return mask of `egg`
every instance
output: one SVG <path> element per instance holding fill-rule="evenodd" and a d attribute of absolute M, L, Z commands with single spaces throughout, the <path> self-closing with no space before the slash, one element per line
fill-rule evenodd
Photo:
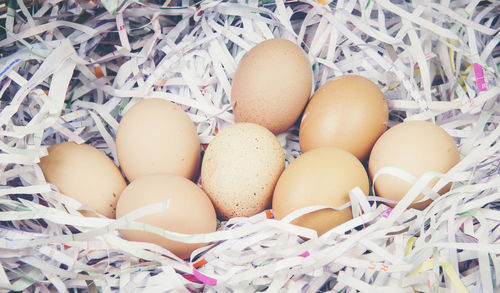
<path fill-rule="evenodd" d="M 302 154 L 294 160 L 290 164 L 284 171 L 277 182 L 272 201 L 272 210 L 275 218 L 280 220 L 292 212 L 301 208 L 317 205 L 324 205 L 332 207 L 339 207 L 349 202 L 349 191 L 358 186 L 367 195 L 369 191 L 369 181 L 368 176 L 361 162 L 351 153 L 336 147 L 321 147 Z M 341 210 L 325 209 L 306 214 L 292 221 L 293 224 L 313 229 L 320 235 L 353 218 L 351 207 Z"/>
<path fill-rule="evenodd" d="M 291 127 L 298 118 L 306 104 L 312 90 L 312 72 L 310 63 L 302 49 L 293 42 L 283 39 L 272 39 L 261 42 L 254 47 L 243 57 L 238 66 L 232 82 L 231 100 L 234 104 L 233 109 L 236 122 L 249 122 L 262 125 L 277 135 Z"/>
<path fill-rule="evenodd" d="M 431 171 L 445 173 L 460 161 L 460 155 L 454 140 L 446 131 L 439 126 L 433 123 L 424 121 L 409 121 L 398 124 L 387 131 L 380 137 L 374 146 L 370 156 L 368 167 L 370 177 L 373 179 L 378 171 L 384 167 L 391 167 L 398 168 L 411 174 L 417 178 L 421 177 L 425 173 Z M 410 184 L 403 180 L 392 175 L 386 174 L 381 174 L 374 183 L 375 191 L 376 195 L 396 201 L 401 200 L 410 188 Z M 410 206 L 421 210 L 431 203 L 431 199 Z M 449 190 L 452 185 L 448 184 L 439 191 L 439 194 L 443 194 Z M 436 178 L 430 182 L 429 187 L 433 187 L 439 178 Z M 421 193 L 414 202 L 419 201 L 425 196 Z"/>
<path fill-rule="evenodd" d="M 169 173 L 192 179 L 196 177 L 199 169 L 200 153 L 200 143 L 196 128 L 194 124 L 186 113 L 178 106 L 168 101 L 160 99 L 144 99 L 133 106 L 128 110 L 120 121 L 116 136 L 116 142 L 117 154 L 120 165 L 126 177 L 131 181 L 143 175 L 158 173 Z"/>
<path fill-rule="evenodd" d="M 258 213 L 269 207 L 275 185 L 285 166 L 284 152 L 277 138 L 267 129 L 259 125 L 251 123 L 237 123 L 222 130 L 209 144 L 203 158 L 201 170 L 201 178 L 203 187 L 212 201 L 219 216 L 223 219 L 228 219 L 233 217 L 250 216 Z"/>
<path fill-rule="evenodd" d="M 117 166 L 106 154 L 90 145 L 84 144 L 78 144 L 71 142 L 63 142 L 48 147 L 48 156 L 42 157 L 39 164 L 46 180 L 56 186 L 60 192 L 75 199 L 80 202 L 89 206 L 99 213 L 109 218 L 114 218 L 116 205 L 118 198 L 122 191 L 126 186 L 126 182 Z M 82 211 L 82 214 L 89 216 L 98 216 L 90 211 Z"/>
<path fill-rule="evenodd" d="M 207 196 L 200 187 L 184 177 L 164 173 L 162 174 L 151 174 L 140 177 L 130 183 L 123 191 L 117 205 L 117 219 L 139 208 L 169 200 L 169 208 L 163 212 L 149 215 L 138 219 L 136 221 L 158 227 L 169 231 L 188 234 L 210 233 L 216 231 L 217 221 L 214 207 Z M 151 232 L 121 228 L 120 232 L 124 238 L 128 240 L 154 243 L 170 251 L 179 257 L 185 259 L 196 249 L 207 245 L 207 243 L 184 243 L 170 240 L 160 235 Z"/>
<path fill-rule="evenodd" d="M 388 120 L 388 107 L 384 95 L 376 84 L 364 77 L 356 75 L 346 75 L 331 80 L 320 87 L 314 94 L 306 108 L 299 128 L 299 140 L 301 151 L 306 152 L 315 148 L 329 146 L 338 147 L 348 151 L 362 161 L 367 158 L 375 142 L 386 129 Z"/>

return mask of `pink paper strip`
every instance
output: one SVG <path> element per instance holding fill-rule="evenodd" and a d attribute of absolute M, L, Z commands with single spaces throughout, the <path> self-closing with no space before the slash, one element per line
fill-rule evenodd
<path fill-rule="evenodd" d="M 385 211 L 382 215 L 382 217 L 387 218 L 390 214 L 392 212 L 392 208 L 389 208 L 389 209 Z"/>
<path fill-rule="evenodd" d="M 474 71 L 476 79 L 476 81 L 478 89 L 479 92 L 486 91 L 486 84 L 484 78 L 484 73 L 483 69 L 481 65 L 477 63 L 474 63 L 473 66 Z"/>
<path fill-rule="evenodd" d="M 311 254 L 307 251 L 304 252 L 298 256 L 303 257 L 304 257 L 304 258 L 309 256 Z"/>
<path fill-rule="evenodd" d="M 214 286 L 217 284 L 217 280 L 213 278 L 211 278 L 201 273 L 197 270 L 193 268 L 193 275 L 200 281 L 205 284 L 210 286 Z"/>

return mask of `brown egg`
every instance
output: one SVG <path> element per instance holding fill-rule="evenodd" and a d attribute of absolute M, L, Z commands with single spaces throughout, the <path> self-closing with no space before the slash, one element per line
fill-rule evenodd
<path fill-rule="evenodd" d="M 285 166 L 284 152 L 277 138 L 267 129 L 259 125 L 251 123 L 238 123 L 222 130 L 209 144 L 204 155 L 201 170 L 201 176 L 203 187 L 211 199 L 219 216 L 224 219 L 240 216 L 250 216 L 258 213 L 269 207 L 275 185 Z"/>
<path fill-rule="evenodd" d="M 366 195 L 369 191 L 369 181 L 365 169 L 359 160 L 347 151 L 333 147 L 322 147 L 310 151 L 301 155 L 290 164 L 281 175 L 275 189 L 272 202 L 273 213 L 276 219 L 282 219 L 290 213 L 301 208 L 316 205 L 324 205 L 334 207 L 338 207 L 350 201 L 348 192 L 358 185 Z M 339 211 L 328 209 L 316 211 L 302 216 L 291 222 L 294 224 L 313 229 L 322 234 L 352 218 L 352 212 L 350 207 Z"/>
<path fill-rule="evenodd" d="M 339 147 L 352 153 L 360 160 L 365 160 L 378 137 L 386 130 L 388 119 L 388 108 L 384 95 L 375 83 L 364 77 L 355 75 L 346 75 L 328 81 L 315 92 L 304 112 L 300 127 L 299 136 L 301 151 L 306 152 L 315 148 L 327 146 Z"/>
<path fill-rule="evenodd" d="M 114 218 L 116 205 L 118 198 L 122 191 L 126 186 L 126 182 L 118 168 L 110 158 L 103 152 L 89 145 L 83 144 L 78 145 L 72 142 L 64 142 L 48 147 L 48 156 L 41 157 L 39 165 L 42 170 L 46 180 L 56 186 L 60 192 L 73 198 L 82 203 L 91 207 L 101 214 L 109 218 Z M 82 214 L 89 216 L 96 216 L 96 214 L 89 211 L 82 211 Z"/>
<path fill-rule="evenodd" d="M 381 136 L 374 146 L 369 159 L 369 174 L 372 179 L 379 170 L 384 167 L 393 167 L 401 169 L 409 173 L 418 178 L 427 172 L 432 171 L 444 173 L 448 171 L 459 162 L 460 158 L 458 150 L 454 140 L 444 129 L 430 122 L 422 121 L 408 121 L 397 125 L 391 128 Z M 410 188 L 410 184 L 403 180 L 394 176 L 387 174 L 381 174 L 374 183 L 376 195 L 393 200 L 398 201 L 405 195 Z M 412 205 L 411 207 L 422 209 L 426 207 L 432 200 Z M 452 185 L 447 185 L 438 192 L 441 194 L 447 192 Z M 429 185 L 430 188 L 439 180 L 436 178 Z M 421 194 L 414 202 L 418 201 L 425 196 Z"/>
<path fill-rule="evenodd" d="M 160 99 L 145 99 L 136 104 L 127 111 L 120 122 L 116 136 L 117 156 L 125 176 L 131 181 L 143 175 L 158 173 L 169 173 L 192 179 L 198 174 L 200 155 L 200 144 L 196 128 L 187 114 L 176 105 L 168 101 Z"/>
<path fill-rule="evenodd" d="M 183 177 L 163 173 L 165 174 L 152 174 L 143 176 L 130 183 L 121 195 L 117 205 L 117 219 L 141 207 L 170 200 L 170 207 L 163 212 L 150 215 L 141 218 L 136 221 L 158 227 L 169 231 L 188 234 L 210 233 L 215 231 L 217 223 L 215 211 L 211 202 L 203 190 L 191 181 Z M 188 258 L 195 249 L 207 245 L 206 243 L 183 243 L 171 240 L 154 233 L 144 231 L 124 229 L 120 231 L 123 237 L 128 240 L 154 243 L 167 249 L 181 258 Z"/>
<path fill-rule="evenodd" d="M 272 39 L 261 42 L 250 50 L 243 58 L 239 64 L 232 82 L 231 101 L 235 103 L 233 107 L 236 122 L 252 122 L 263 126 L 276 134 L 280 133 L 288 129 L 299 117 L 310 95 L 312 86 L 312 72 L 310 63 L 301 48 L 294 43 L 284 39 Z"/>

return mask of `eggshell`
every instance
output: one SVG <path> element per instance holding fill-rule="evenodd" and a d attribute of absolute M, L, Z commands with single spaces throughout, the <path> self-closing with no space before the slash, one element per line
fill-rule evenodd
<path fill-rule="evenodd" d="M 198 173 L 200 157 L 200 143 L 195 125 L 184 111 L 176 105 L 168 101 L 160 99 L 146 99 L 139 102 L 129 109 L 120 121 L 116 136 L 117 155 L 121 167 L 126 177 L 131 181 L 143 175 L 158 173 L 169 173 L 193 179 Z"/>
<path fill-rule="evenodd" d="M 278 140 L 270 131 L 263 127 L 252 123 L 238 123 L 222 130 L 209 144 L 204 155 L 201 170 L 202 186 L 213 202 L 219 216 L 224 219 L 240 216 L 250 216 L 261 212 L 270 205 L 272 194 L 276 183 L 285 166 L 284 152 Z"/>
<path fill-rule="evenodd" d="M 388 119 L 388 108 L 384 95 L 376 84 L 364 77 L 355 75 L 346 75 L 328 81 L 315 92 L 304 112 L 299 131 L 299 140 L 302 153 L 315 148 L 327 146 L 339 147 L 350 152 L 362 161 L 367 158 L 376 140 L 386 130 Z"/>
<path fill-rule="evenodd" d="M 369 159 L 369 174 L 372 179 L 379 170 L 384 167 L 393 167 L 401 169 L 419 178 L 425 173 L 431 171 L 445 173 L 458 163 L 460 159 L 459 152 L 454 140 L 444 129 L 430 122 L 422 121 L 407 121 L 399 124 L 391 128 L 381 136 L 374 146 Z M 403 180 L 394 176 L 387 174 L 381 174 L 374 183 L 376 195 L 393 200 L 398 201 L 405 195 L 410 188 L 410 184 Z M 428 200 L 417 204 L 413 204 L 411 207 L 423 209 L 432 201 Z M 452 185 L 447 185 L 438 192 L 441 194 L 447 192 Z M 438 180 L 438 177 L 429 183 L 429 187 L 433 187 Z M 425 196 L 422 193 L 414 202 L 421 200 Z"/>
<path fill-rule="evenodd" d="M 188 234 L 210 233 L 215 231 L 217 223 L 215 211 L 211 202 L 202 189 L 191 181 L 183 177 L 164 173 L 165 174 L 151 174 L 140 177 L 130 183 L 121 195 L 117 207 L 117 218 L 121 217 L 139 208 L 149 205 L 170 200 L 170 207 L 165 211 L 140 218 L 136 221 L 158 227 L 169 231 Z M 137 230 L 124 229 L 120 231 L 123 237 L 128 240 L 154 243 L 167 249 L 181 258 L 188 258 L 195 249 L 207 245 L 207 243 L 183 243 L 171 240 L 154 233 Z"/>
<path fill-rule="evenodd" d="M 87 144 L 76 144 L 72 142 L 65 142 L 49 146 L 47 156 L 41 158 L 39 165 L 47 181 L 55 185 L 60 192 L 73 198 L 82 203 L 91 207 L 99 213 L 110 218 L 114 218 L 116 205 L 118 198 L 122 191 L 126 187 L 126 183 L 120 171 L 111 159 L 103 152 Z M 95 213 L 88 211 L 82 211 L 82 214 L 89 216 L 96 216 Z"/>
<path fill-rule="evenodd" d="M 312 84 L 312 72 L 310 63 L 301 48 L 292 42 L 284 39 L 272 39 L 261 42 L 249 51 L 240 62 L 232 82 L 231 101 L 235 103 L 233 107 L 236 122 L 251 122 L 264 126 L 274 133 L 277 134 L 286 130 L 297 120 L 307 102 L 311 92 Z"/>
<path fill-rule="evenodd" d="M 314 149 L 301 155 L 289 164 L 278 180 L 274 193 L 272 203 L 273 216 L 278 220 L 282 219 L 290 213 L 301 208 L 316 205 L 323 205 L 337 207 L 349 202 L 349 191 L 358 186 L 367 195 L 369 191 L 369 179 L 363 166 L 359 160 L 347 151 L 333 147 L 324 147 Z M 353 218 L 350 207 L 339 211 L 330 209 L 319 210 L 302 216 L 291 222 L 298 225 L 316 230 L 320 235 Z"/>

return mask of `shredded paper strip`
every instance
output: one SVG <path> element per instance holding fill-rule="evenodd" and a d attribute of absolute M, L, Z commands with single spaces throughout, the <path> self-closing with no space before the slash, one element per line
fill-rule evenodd
<path fill-rule="evenodd" d="M 493 292 L 500 287 L 500 103 L 500 1 L 344 0 L 277 1 L 257 0 L 221 1 L 209 0 L 193 3 L 187 1 L 67 0 L 31 1 L 31 7 L 18 0 L 11 0 L 0 11 L 4 26 L 0 46 L 0 289 L 31 292 L 165 292 Z M 378 84 L 386 96 L 390 110 L 390 127 L 405 120 L 431 120 L 445 129 L 457 141 L 462 161 L 446 174 L 429 173 L 419 178 L 407 178 L 414 186 L 393 210 L 381 199 L 354 188 L 350 194 L 351 202 L 343 207 L 312 206 L 294 213 L 281 222 L 273 219 L 270 209 L 249 218 L 235 218 L 223 223 L 214 234 L 184 235 L 140 224 L 134 220 L 150 213 L 168 212 L 168 202 L 146 207 L 117 220 L 82 217 L 78 210 L 92 209 L 58 192 L 55 186 L 48 184 L 37 164 L 50 145 L 64 141 L 90 144 L 107 153 L 117 164 L 114 138 L 120 118 L 132 105 L 145 98 L 162 98 L 179 104 L 195 122 L 202 144 L 207 145 L 218 130 L 234 122 L 230 103 L 231 81 L 238 64 L 247 51 L 262 40 L 278 37 L 288 39 L 303 47 L 313 67 L 315 89 L 333 77 L 350 73 L 366 76 Z M 117 229 L 127 227 L 146 230 L 183 242 L 207 241 L 212 243 L 194 252 L 189 260 L 181 260 L 165 249 L 152 244 L 122 240 Z M 351 207 L 355 218 L 318 237 L 314 231 L 289 224 L 292 219 L 316 210 Z M 297 126 L 279 136 L 289 163 L 300 154 Z M 423 191 L 435 201 L 423 211 L 406 208 Z M 435 191 L 452 181 L 453 189 L 438 198 Z M 380 172 L 406 178 L 404 171 L 389 168 Z M 441 179 L 432 191 L 425 187 L 435 176 Z"/>

